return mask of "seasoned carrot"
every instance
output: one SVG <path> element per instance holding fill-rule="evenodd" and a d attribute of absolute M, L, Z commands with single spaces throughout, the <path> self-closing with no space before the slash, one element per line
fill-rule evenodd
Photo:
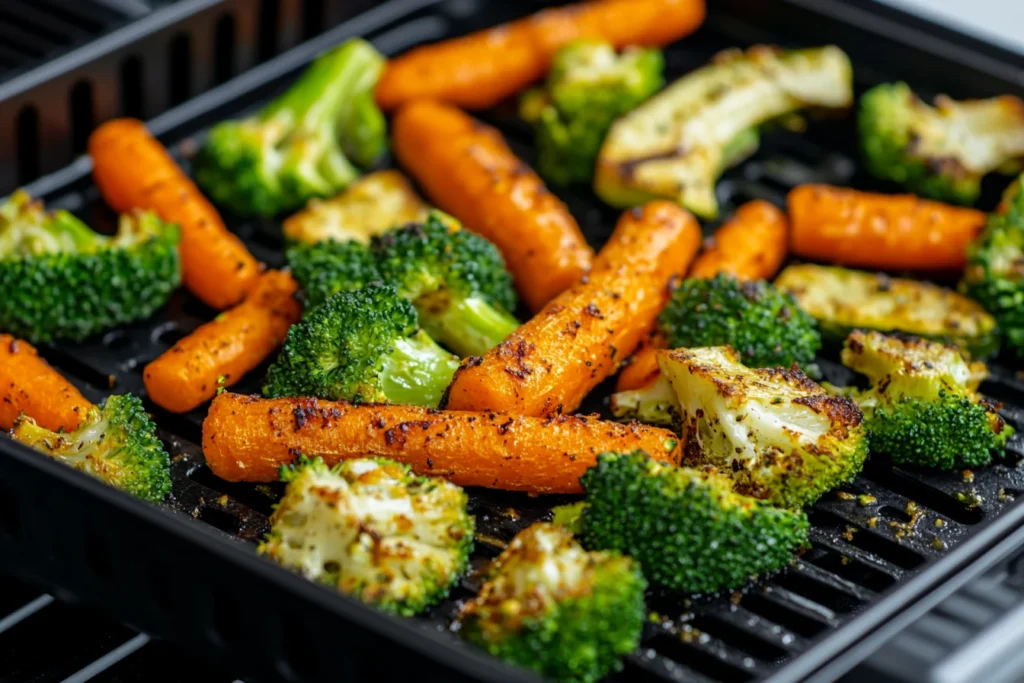
<path fill-rule="evenodd" d="M 558 48 L 578 38 L 592 38 L 612 43 L 617 49 L 631 45 L 664 46 L 693 32 L 705 20 L 705 0 L 594 0 L 559 8 L 549 9 L 516 21 L 453 39 L 417 48 L 390 61 L 376 90 L 378 105 L 387 110 L 417 99 L 431 99 L 447 102 L 471 109 L 487 108 L 512 95 L 543 76 Z"/>
<path fill-rule="evenodd" d="M 78 390 L 38 355 L 37 350 L 28 343 L 7 334 L 0 334 L 0 429 L 7 430 L 11 429 L 15 420 L 23 413 L 34 419 L 40 426 L 52 431 L 62 428 L 68 431 L 76 429 L 92 404 L 84 398 Z"/>
<path fill-rule="evenodd" d="M 357 405 L 306 398 L 267 399 L 224 392 L 215 398 L 203 425 L 203 452 L 208 465 L 217 476 L 229 481 L 276 481 L 280 466 L 293 462 L 299 454 L 322 457 L 330 465 L 347 458 L 386 457 L 408 465 L 418 474 L 442 476 L 462 486 L 478 486 L 536 493 L 581 493 L 578 480 L 601 452 L 643 449 L 659 460 L 678 465 L 681 450 L 677 438 L 671 431 L 633 424 L 625 425 L 583 416 L 559 416 L 546 419 L 490 413 L 448 412 L 401 405 Z"/>
<path fill-rule="evenodd" d="M 555 299 L 483 358 L 467 358 L 460 366 L 442 404 L 451 410 L 493 410 L 533 416 L 550 416 L 574 411 L 589 391 L 613 373 L 645 337 L 668 298 L 670 281 L 685 272 L 700 244 L 700 230 L 695 217 L 674 203 L 658 200 L 625 212 L 587 277 Z"/>
<path fill-rule="evenodd" d="M 181 230 L 180 251 L 184 285 L 210 307 L 222 310 L 240 302 L 260 271 L 261 265 L 249 252 L 240 239 L 226 228 L 219 214 L 178 166 L 160 143 L 150 135 L 143 123 L 134 119 L 115 119 L 100 126 L 91 134 L 88 147 L 93 163 L 94 179 L 106 202 L 119 213 L 134 209 L 153 210 L 166 221 L 178 224 Z"/>
<path fill-rule="evenodd" d="M 233 385 L 270 355 L 282 342 L 290 326 L 299 320 L 301 309 L 294 296 L 298 286 L 289 273 L 271 270 L 261 275 L 244 301 L 180 340 L 170 349 L 145 367 L 144 381 L 151 400 L 171 412 L 187 412 L 214 396 L 220 383 L 226 386 Z"/>
<path fill-rule="evenodd" d="M 891 270 L 945 271 L 962 269 L 965 264 L 965 249 L 984 225 L 986 216 L 982 211 L 921 199 L 914 195 L 882 195 L 823 185 L 802 185 L 791 191 L 788 198 L 788 208 L 791 226 L 790 249 L 797 256 L 845 266 Z"/>
<path fill-rule="evenodd" d="M 771 278 L 785 261 L 788 245 L 788 223 L 785 213 L 765 200 L 754 200 L 739 207 L 734 215 L 716 230 L 713 237 L 705 244 L 705 249 L 694 262 L 688 277 L 704 279 L 711 278 L 721 272 L 731 275 L 741 280 L 754 280 Z"/>
<path fill-rule="evenodd" d="M 755 200 L 742 205 L 732 217 L 718 228 L 712 238 L 706 241 L 703 251 L 694 262 L 688 274 L 690 278 L 712 278 L 719 273 L 726 273 L 742 280 L 766 279 L 773 276 L 785 260 L 788 243 L 788 226 L 785 214 L 775 206 L 763 200 Z M 644 340 L 620 373 L 617 380 L 616 391 L 636 390 L 653 383 L 660 375 L 656 351 L 667 346 L 667 341 L 659 332 L 655 332 Z"/>
<path fill-rule="evenodd" d="M 398 159 L 420 184 L 437 207 L 456 217 L 468 228 L 482 235 L 496 245 L 503 255 L 520 294 L 531 310 L 537 311 L 555 296 L 576 282 L 590 266 L 593 253 L 565 205 L 547 190 L 540 178 L 513 154 L 496 130 L 477 121 L 454 107 L 432 102 L 417 102 L 402 108 L 393 122 L 393 146 Z"/>

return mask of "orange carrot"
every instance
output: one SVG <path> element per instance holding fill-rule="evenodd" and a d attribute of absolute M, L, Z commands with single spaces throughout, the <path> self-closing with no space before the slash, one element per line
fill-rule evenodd
<path fill-rule="evenodd" d="M 466 227 L 482 235 L 496 245 L 503 255 L 519 292 L 531 310 L 537 311 L 556 295 L 577 281 L 590 266 L 593 253 L 565 205 L 547 190 L 540 178 L 513 154 L 497 131 L 480 123 L 454 107 L 431 102 L 417 102 L 402 108 L 393 121 L 393 148 L 400 162 L 416 179 L 436 206 L 459 219 Z"/>
<path fill-rule="evenodd" d="M 271 270 L 260 275 L 245 301 L 180 340 L 170 349 L 145 367 L 144 380 L 150 399 L 170 411 L 180 413 L 189 411 L 215 395 L 222 376 L 224 386 L 231 386 L 268 357 L 282 342 L 290 326 L 299 320 L 301 309 L 294 296 L 298 286 L 289 273 Z"/>
<path fill-rule="evenodd" d="M 669 430 L 601 421 L 595 417 L 561 416 L 545 419 L 490 413 L 448 412 L 401 405 L 357 405 L 306 398 L 265 399 L 224 392 L 214 399 L 203 425 L 203 452 L 209 467 L 218 476 L 229 481 L 276 481 L 280 466 L 293 462 L 300 453 L 310 457 L 321 456 L 330 465 L 347 458 L 386 457 L 408 465 L 420 475 L 442 476 L 462 486 L 476 486 L 541 493 L 582 493 L 578 479 L 603 451 L 643 449 L 659 460 L 678 465 L 681 450 L 676 436 Z"/>
<path fill-rule="evenodd" d="M 7 334 L 0 334 L 0 429 L 7 430 L 11 429 L 15 420 L 23 413 L 34 419 L 38 424 L 48 430 L 55 431 L 62 428 L 67 431 L 75 430 L 92 405 L 76 388 L 39 356 L 37 350 L 28 343 Z"/>
<path fill-rule="evenodd" d="M 803 185 L 791 191 L 788 198 L 788 208 L 791 225 L 790 250 L 797 256 L 845 266 L 886 270 L 944 271 L 962 269 L 965 264 L 965 249 L 985 224 L 986 216 L 983 212 L 922 199 L 914 195 L 882 195 L 823 185 Z"/>
<path fill-rule="evenodd" d="M 89 153 L 92 158 L 94 179 L 106 202 L 119 213 L 138 208 L 152 210 L 166 221 L 178 224 L 181 230 L 180 250 L 184 285 L 206 304 L 221 311 L 241 301 L 260 271 L 260 265 L 237 236 L 227 229 L 218 213 L 177 165 L 161 144 L 149 134 L 143 123 L 134 119 L 114 119 L 97 128 L 89 139 Z"/>
<path fill-rule="evenodd" d="M 548 416 L 574 411 L 589 391 L 614 372 L 648 332 L 667 299 L 670 281 L 684 273 L 700 245 L 700 228 L 693 216 L 673 202 L 655 201 L 625 212 L 587 277 L 555 299 L 484 357 L 465 359 L 457 372 L 442 404 L 453 410 L 497 410 L 523 415 Z"/>
<path fill-rule="evenodd" d="M 516 21 L 453 39 L 417 48 L 390 61 L 376 90 L 376 99 L 382 108 L 389 110 L 416 99 L 434 99 L 473 109 L 487 108 L 512 95 L 543 76 L 558 49 L 575 39 L 590 38 L 611 42 L 617 49 L 632 45 L 663 46 L 694 32 L 705 19 L 705 0 L 594 0 L 559 8 L 549 9 Z"/>
<path fill-rule="evenodd" d="M 713 237 L 705 242 L 704 251 L 695 259 L 688 278 L 712 278 L 720 272 L 729 274 L 741 280 L 767 279 L 773 276 L 785 260 L 788 243 L 788 226 L 785 214 L 772 204 L 762 200 L 755 200 L 742 205 L 734 215 L 717 229 Z M 667 346 L 667 340 L 659 333 L 655 332 L 644 340 L 620 373 L 616 385 L 616 391 L 636 390 L 651 384 L 661 375 L 657 360 L 657 350 Z"/>

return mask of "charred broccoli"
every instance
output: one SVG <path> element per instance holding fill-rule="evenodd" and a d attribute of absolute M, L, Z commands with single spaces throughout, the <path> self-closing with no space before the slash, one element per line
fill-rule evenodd
<path fill-rule="evenodd" d="M 899 337 L 857 330 L 849 335 L 841 359 L 846 366 L 867 376 L 873 386 L 867 390 L 850 392 L 864 412 L 866 425 L 871 432 L 871 451 L 888 455 L 895 463 L 942 469 L 988 465 L 994 454 L 1000 454 L 1014 430 L 1001 419 L 995 408 L 975 391 L 988 372 L 983 362 L 968 363 L 957 348 L 915 337 Z"/>
<path fill-rule="evenodd" d="M 353 39 L 319 57 L 289 90 L 251 117 L 216 124 L 192 165 L 199 184 L 213 199 L 239 214 L 269 216 L 302 206 L 308 199 L 332 196 L 358 178 L 357 166 L 368 167 L 381 155 L 386 144 L 386 122 L 373 100 L 374 88 L 386 61 L 368 41 Z"/>
<path fill-rule="evenodd" d="M 16 191 L 0 208 L 0 328 L 34 343 L 68 340 L 77 341 L 122 324 L 146 318 L 162 306 L 181 281 L 180 261 L 177 248 L 180 236 L 177 226 L 163 223 L 152 213 L 140 212 L 122 215 L 117 235 L 111 237 L 96 233 L 67 211 L 45 212 L 41 202 L 32 200 L 25 191 Z"/>
<path fill-rule="evenodd" d="M 99 406 L 93 406 L 74 432 L 53 432 L 37 425 L 32 418 L 22 415 L 15 422 L 10 434 L 14 439 L 74 468 L 139 498 L 151 501 L 162 501 L 171 490 L 169 455 L 156 435 L 156 427 L 147 414 L 140 399 L 132 395 L 112 395 Z"/>
<path fill-rule="evenodd" d="M 630 207 L 658 197 L 673 199 L 702 218 L 715 218 L 719 210 L 714 187 L 723 170 L 745 158 L 758 148 L 758 126 L 809 107 L 844 109 L 853 103 L 852 68 L 848 57 L 835 46 L 794 50 L 786 50 L 765 46 L 754 46 L 745 51 L 731 50 L 716 56 L 713 62 L 682 77 L 613 124 L 602 145 L 596 165 L 594 189 L 604 201 L 614 206 Z"/>
<path fill-rule="evenodd" d="M 904 83 L 884 83 L 869 90 L 861 97 L 858 124 L 865 165 L 877 177 L 899 183 L 916 194 L 956 203 L 973 204 L 979 196 L 982 178 L 987 174 L 1024 159 L 1024 103 L 1017 97 L 1005 96 L 982 100 L 955 101 L 947 97 L 936 98 L 934 108 L 923 101 Z"/>
<path fill-rule="evenodd" d="M 478 595 L 464 606 L 458 617 L 463 637 L 505 661 L 533 670 L 552 680 L 593 682 L 621 668 L 619 658 L 636 650 L 645 618 L 644 592 L 647 585 L 636 562 L 615 552 L 588 552 L 581 547 L 566 528 L 539 522 L 520 532 L 487 570 L 486 581 Z"/>
<path fill-rule="evenodd" d="M 982 233 L 968 246 L 967 263 L 960 286 L 961 291 L 977 301 L 994 316 L 1009 345 L 1019 357 L 1024 357 L 1024 191 L 1024 174 L 1011 184 L 1004 196 L 1004 212 L 991 214 Z"/>
<path fill-rule="evenodd" d="M 631 47 L 618 56 L 611 44 L 590 40 L 578 40 L 563 47 L 556 54 L 545 85 L 526 92 L 520 103 L 520 116 L 534 126 L 537 146 L 537 169 L 546 180 L 558 184 L 591 181 L 595 162 L 606 132 L 616 118 L 636 107 L 662 87 L 664 61 L 659 49 Z"/>
<path fill-rule="evenodd" d="M 689 464 L 710 464 L 733 477 L 737 491 L 791 509 L 811 504 L 829 490 L 850 480 L 861 470 L 868 451 L 862 413 L 851 398 L 831 395 L 799 371 L 779 368 L 749 369 L 741 363 L 738 356 L 729 346 L 659 351 L 659 368 L 672 385 L 679 404 L 686 445 L 685 457 Z"/>
<path fill-rule="evenodd" d="M 660 464 L 641 451 L 630 453 L 603 453 L 581 479 L 587 499 L 579 521 L 580 537 L 587 548 L 621 551 L 639 561 L 650 582 L 679 592 L 702 593 L 739 588 L 752 577 L 786 566 L 796 550 L 806 546 L 809 523 L 804 512 L 783 509 L 734 492 L 732 480 L 716 472 Z"/>
<path fill-rule="evenodd" d="M 371 247 L 377 257 L 378 266 L 385 280 L 394 285 L 417 308 L 421 325 L 437 341 L 462 356 L 483 355 L 507 337 L 520 324 L 509 312 L 515 309 L 516 299 L 511 277 L 497 248 L 481 236 L 461 228 L 446 215 L 433 211 L 425 222 L 386 232 L 373 240 Z"/>
<path fill-rule="evenodd" d="M 303 396 L 359 402 L 408 404 L 435 408 L 459 365 L 459 359 L 443 349 L 419 327 L 415 309 L 390 285 L 372 283 L 363 289 L 335 294 L 289 329 L 281 352 L 269 369 L 264 392 L 268 397 Z"/>
<path fill-rule="evenodd" d="M 299 458 L 298 464 L 282 467 L 281 478 L 288 485 L 271 518 L 271 530 L 257 551 L 310 579 L 328 585 L 384 611 L 403 616 L 417 615 L 444 597 L 466 569 L 473 543 L 474 521 L 467 511 L 467 496 L 461 488 L 442 479 L 415 476 L 408 467 L 383 458 L 346 460 L 329 469 L 321 459 Z"/>
<path fill-rule="evenodd" d="M 376 264 L 376 260 L 368 247 L 357 241 L 340 242 L 330 240 L 310 244 L 300 243 L 286 249 L 286 259 L 293 276 L 300 286 L 299 296 L 307 311 L 311 311 L 336 293 L 359 289 L 372 282 L 383 282 L 383 278 Z"/>

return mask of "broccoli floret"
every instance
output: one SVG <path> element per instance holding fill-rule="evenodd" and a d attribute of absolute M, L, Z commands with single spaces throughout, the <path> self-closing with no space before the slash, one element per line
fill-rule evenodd
<path fill-rule="evenodd" d="M 297 464 L 282 468 L 281 479 L 288 485 L 271 518 L 271 530 L 257 551 L 312 580 L 323 583 L 386 612 L 408 617 L 418 614 L 445 597 L 467 567 L 474 536 L 474 521 L 467 511 L 467 495 L 461 488 L 443 479 L 415 476 L 407 466 L 382 458 L 346 460 L 329 469 L 322 459 L 300 457 Z"/>
<path fill-rule="evenodd" d="M 861 470 L 868 451 L 862 413 L 853 400 L 844 396 L 832 396 L 800 371 L 780 368 L 751 369 L 743 365 L 734 350 L 727 346 L 659 351 L 659 367 L 672 385 L 679 403 L 686 443 L 685 458 L 689 464 L 710 464 L 733 477 L 738 492 L 794 509 L 815 502 L 823 493 L 852 479 Z"/>
<path fill-rule="evenodd" d="M 384 233 L 373 240 L 371 247 L 377 256 L 379 269 L 386 281 L 395 285 L 403 295 L 411 301 L 418 311 L 421 325 L 436 340 L 462 356 L 483 355 L 503 340 L 520 324 L 509 312 L 515 309 L 516 299 L 511 277 L 497 248 L 483 237 L 461 228 L 445 215 L 434 211 L 424 223 L 411 225 Z"/>
<path fill-rule="evenodd" d="M 636 562 L 615 552 L 587 552 L 564 527 L 539 522 L 520 532 L 486 570 L 486 581 L 477 597 L 465 604 L 458 617 L 462 636 L 503 660 L 532 670 L 551 680 L 593 682 L 621 668 L 620 658 L 636 650 L 645 618 L 644 592 L 647 585 Z"/>
<path fill-rule="evenodd" d="M 981 100 L 955 101 L 945 96 L 936 98 L 934 107 L 922 102 L 905 83 L 884 83 L 869 90 L 861 97 L 858 127 L 866 167 L 877 177 L 899 183 L 916 194 L 956 203 L 973 204 L 979 196 L 983 176 L 1024 158 L 1024 103 L 1018 97 L 1004 96 Z"/>
<path fill-rule="evenodd" d="M 659 90 L 663 84 L 664 60 L 659 49 L 630 47 L 618 56 L 611 44 L 590 40 L 578 40 L 563 47 L 556 54 L 545 84 L 526 93 L 521 100 L 520 111 L 521 117 L 535 127 L 538 172 L 547 180 L 559 184 L 590 181 L 593 176 L 595 162 L 605 135 L 615 119 L 634 108 Z"/>
<path fill-rule="evenodd" d="M 383 282 L 383 278 L 376 264 L 376 260 L 368 247 L 356 241 L 343 241 L 328 240 L 311 244 L 298 243 L 286 249 L 286 259 L 293 275 L 300 286 L 300 297 L 307 311 L 311 311 L 336 293 L 359 289 L 372 282 Z"/>
<path fill-rule="evenodd" d="M 580 537 L 586 547 L 619 551 L 637 559 L 651 583 L 684 593 L 702 593 L 739 588 L 751 578 L 787 566 L 795 551 L 807 545 L 809 522 L 804 511 L 782 509 L 733 491 L 731 479 L 715 472 L 660 464 L 641 451 L 630 453 L 606 453 L 599 455 L 596 466 L 588 469 L 581 479 L 587 498 L 580 520 Z"/>
<path fill-rule="evenodd" d="M 443 349 L 426 333 L 420 329 L 415 309 L 390 285 L 372 283 L 363 289 L 335 294 L 289 329 L 281 353 L 269 369 L 264 392 L 268 397 L 303 396 L 358 402 L 408 404 L 435 408 L 459 365 L 459 359 Z"/>
<path fill-rule="evenodd" d="M 132 395 L 112 395 L 99 406 L 93 406 L 74 432 L 53 432 L 37 425 L 32 418 L 22 415 L 15 422 L 10 434 L 14 439 L 74 468 L 139 498 L 151 501 L 162 501 L 171 490 L 169 455 L 156 435 L 156 426 L 147 414 L 140 399 Z"/>
<path fill-rule="evenodd" d="M 373 90 L 386 62 L 373 46 L 361 39 L 352 39 L 319 57 L 286 92 L 256 114 L 245 119 L 226 121 L 215 126 L 193 163 L 196 180 L 213 199 L 239 214 L 270 216 L 300 207 L 311 198 L 331 197 L 354 181 L 360 173 L 355 166 L 368 167 L 380 156 L 386 144 L 386 121 L 373 100 Z"/>
<path fill-rule="evenodd" d="M 140 212 L 122 215 L 116 236 L 96 234 L 68 211 L 45 211 L 41 202 L 32 200 L 28 194 L 18 190 L 0 208 L 0 328 L 33 343 L 44 343 L 59 340 L 79 341 L 99 332 L 147 317 L 164 305 L 182 279 L 177 247 L 181 233 L 176 225 L 164 223 L 152 213 Z"/>
<path fill-rule="evenodd" d="M 996 320 L 1008 344 L 1018 357 L 1024 357 L 1024 194 L 1018 190 L 1024 186 L 1024 175 L 1013 182 L 1006 192 L 1003 204 L 1005 209 L 1004 213 L 990 214 L 983 232 L 967 248 L 967 263 L 960 286 L 961 291 L 979 302 Z"/>
<path fill-rule="evenodd" d="M 998 414 L 995 407 L 977 393 L 975 389 L 988 372 L 983 362 L 968 363 L 956 347 L 913 337 L 858 331 L 849 334 L 841 359 L 846 366 L 867 376 L 872 386 L 868 390 L 852 392 L 865 414 L 865 424 L 870 431 L 872 451 L 888 455 L 893 462 L 940 469 L 983 466 L 990 463 L 993 455 L 1002 453 L 1007 440 L 1015 432 Z"/>

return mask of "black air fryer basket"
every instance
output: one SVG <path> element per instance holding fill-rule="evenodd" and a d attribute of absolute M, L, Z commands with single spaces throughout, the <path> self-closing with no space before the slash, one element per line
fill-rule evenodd
<path fill-rule="evenodd" d="M 0 437 L 0 565 L 71 595 L 104 605 L 135 628 L 174 639 L 232 668 L 249 681 L 395 680 L 408 675 L 434 680 L 537 680 L 477 652 L 448 631 L 451 616 L 476 587 L 469 578 L 425 618 L 391 618 L 289 573 L 253 553 L 280 488 L 225 483 L 206 469 L 199 445 L 204 408 L 178 417 L 149 404 L 172 457 L 173 495 L 165 506 L 140 502 Z M 685 601 L 655 595 L 641 646 L 614 681 L 834 680 L 878 648 L 889 655 L 854 673 L 875 681 L 940 679 L 928 666 L 986 635 L 985 630 L 1024 599 L 1024 583 L 1007 582 L 1023 539 L 1024 507 L 1013 501 L 1024 489 L 1024 438 L 1012 439 L 1006 461 L 971 473 L 922 474 L 871 463 L 851 485 L 828 495 L 810 510 L 813 547 L 783 572 L 740 592 Z M 47 171 L 26 189 L 102 228 L 113 218 L 90 181 L 88 161 L 80 159 L 62 169 L 47 167 L 52 157 L 79 152 L 91 126 L 113 115 L 142 113 L 160 138 L 182 157 L 213 121 L 247 112 L 281 90 L 321 51 L 355 35 L 366 37 L 387 54 L 509 20 L 546 4 L 449 0 L 392 0 L 384 3 L 278 2 L 181 1 L 158 10 L 182 13 L 150 31 L 138 29 L 102 54 L 104 68 L 89 72 L 84 56 L 76 67 L 89 74 L 90 98 L 84 105 L 65 77 L 62 92 L 35 70 L 0 84 L 0 125 L 9 127 L 0 191 L 5 193 Z M 701 30 L 665 51 L 670 79 L 703 64 L 720 49 L 757 43 L 808 46 L 836 43 L 852 57 L 859 90 L 883 80 L 906 80 L 925 95 L 943 92 L 961 98 L 1024 93 L 1024 59 L 865 0 L 709 0 L 709 17 Z M 749 199 L 765 198 L 781 206 L 790 187 L 813 181 L 891 192 L 864 174 L 856 159 L 854 125 L 850 118 L 813 123 L 805 134 L 769 132 L 755 158 L 726 174 L 717 189 L 724 216 Z M 142 367 L 214 314 L 182 289 L 154 319 L 78 344 L 43 348 L 41 353 L 95 401 L 110 392 L 144 394 Z M 470 496 L 479 531 L 475 565 L 493 557 L 518 530 L 546 515 L 556 500 L 475 489 Z M 273 23 L 306 3 L 321 20 L 328 8 L 346 21 L 250 69 L 232 41 L 211 53 L 225 16 L 251 33 L 237 37 L 239 47 L 256 35 L 271 43 Z M 995 364 L 982 392 L 1005 403 L 1004 416 L 1019 430 L 1024 429 L 1024 383 L 1007 361 Z M 618 213 L 600 204 L 588 190 L 562 195 L 595 247 L 609 236 Z M 282 264 L 280 225 L 274 221 L 239 221 L 224 216 L 257 257 L 274 267 Z M 531 134 L 507 105 L 477 116 L 501 129 L 517 154 L 531 162 Z M 146 64 L 145 101 L 136 98 L 123 74 L 155 35 L 174 54 Z M 975 648 L 957 672 L 993 672 L 995 657 L 1008 658 L 1024 637 L 1013 631 L 989 648 Z M 55 152 L 47 147 L 49 134 L 25 135 L 23 111 L 72 112 L 56 131 L 66 142 Z M 840 384 L 850 377 L 832 357 L 820 359 L 828 379 Z M 259 368 L 233 390 L 256 393 L 265 368 Z M 583 408 L 599 412 L 611 385 L 605 384 Z M 1000 187 L 992 187 L 982 208 L 993 207 Z M 191 80 L 181 84 L 181 59 L 187 60 Z M 876 500 L 866 507 L 855 500 L 863 492 Z"/>

